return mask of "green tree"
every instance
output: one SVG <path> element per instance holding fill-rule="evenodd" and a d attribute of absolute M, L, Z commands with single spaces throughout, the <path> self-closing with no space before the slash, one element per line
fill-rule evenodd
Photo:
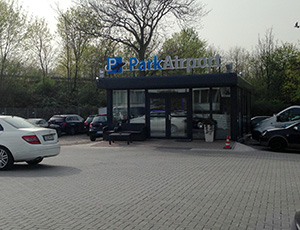
<path fill-rule="evenodd" d="M 14 59 L 19 59 L 19 60 L 23 59 L 23 43 L 25 39 L 27 34 L 26 21 L 27 15 L 21 11 L 21 7 L 19 7 L 15 1 L 8 1 L 0 0 L 0 85 L 5 75 L 12 75 L 8 72 L 9 68 L 9 64 L 12 64 Z"/>
<path fill-rule="evenodd" d="M 195 29 L 191 28 L 187 28 L 182 30 L 178 33 L 174 33 L 171 38 L 167 40 L 163 43 L 162 48 L 159 54 L 161 58 L 165 58 L 167 56 L 172 56 L 173 58 L 177 56 L 179 58 L 197 58 L 204 57 L 206 53 L 206 48 L 207 46 L 205 41 L 200 39 Z M 196 69 L 195 68 L 194 73 L 199 73 L 204 71 L 206 70 Z M 173 71 L 169 71 L 170 74 L 178 73 L 178 71 Z M 179 71 L 180 72 L 184 74 L 186 74 L 186 69 L 185 72 Z"/>
<path fill-rule="evenodd" d="M 88 79 L 92 80 L 93 82 L 98 76 L 99 78 L 99 73 L 100 69 L 104 69 L 106 64 L 107 58 L 107 57 L 118 56 L 118 45 L 114 42 L 107 40 L 98 39 L 94 39 L 87 47 L 84 52 L 82 58 L 82 64 L 81 75 Z"/>
<path fill-rule="evenodd" d="M 206 43 L 205 41 L 200 39 L 195 29 L 191 28 L 187 28 L 182 30 L 178 33 L 174 33 L 170 39 L 169 39 L 165 42 L 163 44 L 162 50 L 160 54 L 164 57 L 169 55 L 172 54 L 172 56 L 176 56 L 185 58 L 190 57 L 201 57 L 205 54 L 206 50 Z"/>
<path fill-rule="evenodd" d="M 77 86 L 80 71 L 80 67 L 82 62 L 82 57 L 84 52 L 87 48 L 89 43 L 90 36 L 84 32 L 77 29 L 76 26 L 77 23 L 85 23 L 85 19 L 82 15 L 79 7 L 69 9 L 65 12 L 60 12 L 58 28 L 58 32 L 62 40 L 62 44 L 63 48 L 60 58 L 60 63 L 63 68 L 68 80 L 69 84 L 68 88 L 70 93 L 70 100 L 71 98 L 75 104 L 77 100 L 76 98 Z"/>
<path fill-rule="evenodd" d="M 215 68 L 215 67 L 207 69 L 206 71 L 209 73 L 213 73 L 222 72 L 222 71 L 226 72 L 226 69 L 225 64 L 227 63 L 225 59 L 224 61 L 224 57 L 226 56 L 223 50 L 220 49 L 213 46 L 208 46 L 206 49 L 206 55 L 209 57 L 215 57 L 216 55 L 220 55 L 221 57 L 222 67 L 220 68 Z"/>
<path fill-rule="evenodd" d="M 300 98 L 300 51 L 295 49 L 294 45 L 293 47 L 293 58 L 289 59 L 286 63 L 287 67 L 285 70 L 286 78 L 282 88 L 283 94 L 284 101 L 291 104 L 299 104 Z"/>
<path fill-rule="evenodd" d="M 264 40 L 259 38 L 258 43 L 256 50 L 256 52 L 253 57 L 253 66 L 256 70 L 255 71 L 255 76 L 260 82 L 260 84 L 263 84 L 264 90 L 264 96 L 267 97 L 271 97 L 273 92 L 272 91 L 272 78 L 274 74 L 276 62 L 275 59 L 275 51 L 278 47 L 277 43 L 274 39 L 274 35 L 272 29 L 271 29 L 266 32 Z"/>
<path fill-rule="evenodd" d="M 240 74 L 243 76 L 249 76 L 250 72 L 250 53 L 244 48 L 235 46 L 237 47 L 230 48 L 226 55 L 224 59 L 225 59 L 225 63 L 232 63 L 233 65 L 233 72 Z"/>
<path fill-rule="evenodd" d="M 43 18 L 36 18 L 33 22 L 29 24 L 28 29 L 28 35 L 27 44 L 28 48 L 31 52 L 32 59 L 31 65 L 36 66 L 40 68 L 42 72 L 42 80 L 45 85 L 45 79 L 48 75 L 51 65 L 51 63 L 53 67 L 54 49 L 52 45 L 52 42 L 54 38 L 50 32 L 50 31 L 47 24 Z"/>
<path fill-rule="evenodd" d="M 260 40 L 256 51 L 252 57 L 252 75 L 249 80 L 254 87 L 253 96 L 253 109 L 254 113 L 260 113 L 265 110 L 268 114 L 272 114 L 290 105 L 293 100 L 289 95 L 294 95 L 296 89 L 293 75 L 289 69 L 293 66 L 299 52 L 297 48 L 294 45 L 286 43 L 279 45 L 275 42 L 272 30 L 269 30 L 266 35 L 264 40 Z"/>
<path fill-rule="evenodd" d="M 18 92 L 24 92 L 22 86 L 23 80 L 20 76 L 26 60 L 26 56 L 24 50 L 24 42 L 26 38 L 27 32 L 27 27 L 26 21 L 27 15 L 22 11 L 22 7 L 18 6 L 17 1 L 9 0 L 0 0 L 0 92 L 1 104 L 14 106 L 19 103 L 16 102 L 24 99 L 28 97 L 15 97 Z M 18 77 L 18 81 L 15 81 L 16 77 Z"/>

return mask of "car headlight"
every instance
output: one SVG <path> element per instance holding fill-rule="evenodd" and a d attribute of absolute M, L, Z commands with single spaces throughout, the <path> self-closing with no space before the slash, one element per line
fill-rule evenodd
<path fill-rule="evenodd" d="M 264 136 L 268 133 L 267 132 L 266 130 L 262 132 L 262 136 Z"/>

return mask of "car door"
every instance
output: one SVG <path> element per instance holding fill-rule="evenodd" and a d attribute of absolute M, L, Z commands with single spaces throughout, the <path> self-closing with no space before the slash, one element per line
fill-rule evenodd
<path fill-rule="evenodd" d="M 295 125 L 290 128 L 289 128 L 288 132 L 287 137 L 289 143 L 289 147 L 294 148 L 300 148 L 300 123 L 299 123 Z"/>
<path fill-rule="evenodd" d="M 66 120 L 68 128 L 68 129 L 72 130 L 73 128 L 76 132 L 77 128 L 77 125 L 74 119 L 74 116 L 69 116 L 65 118 L 67 119 Z"/>
<path fill-rule="evenodd" d="M 74 118 L 77 124 L 78 130 L 79 132 L 83 132 L 84 130 L 84 120 L 81 116 L 77 115 L 74 117 Z"/>
<path fill-rule="evenodd" d="M 277 128 L 281 128 L 286 127 L 292 124 L 296 121 L 300 120 L 300 108 L 293 108 L 289 109 L 280 114 L 277 118 L 277 122 L 275 122 L 275 127 Z"/>
<path fill-rule="evenodd" d="M 0 136 L 3 134 L 4 130 L 2 125 L 0 123 Z"/>

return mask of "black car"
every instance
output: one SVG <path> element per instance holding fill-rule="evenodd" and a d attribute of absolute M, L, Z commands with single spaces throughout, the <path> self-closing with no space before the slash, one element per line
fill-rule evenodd
<path fill-rule="evenodd" d="M 97 140 L 95 139 L 102 136 L 103 134 L 103 127 L 107 125 L 107 116 L 104 114 L 100 115 L 97 115 L 95 116 L 90 124 L 89 134 L 91 142 Z"/>
<path fill-rule="evenodd" d="M 89 131 L 90 123 L 91 123 L 93 119 L 96 115 L 89 115 L 84 122 L 84 130 L 89 136 Z"/>
<path fill-rule="evenodd" d="M 287 148 L 300 148 L 300 122 L 297 122 L 285 128 L 276 128 L 267 130 L 263 132 L 260 138 L 260 141 L 261 145 L 269 147 L 274 151 L 282 151 L 286 149 Z"/>
<path fill-rule="evenodd" d="M 59 138 L 61 135 L 61 130 L 60 126 L 55 124 L 51 124 L 44 119 L 40 118 L 31 118 L 27 119 L 29 122 L 37 126 L 47 128 L 55 129 Z"/>
<path fill-rule="evenodd" d="M 256 117 L 252 117 L 250 121 L 250 125 L 251 131 L 252 132 L 255 126 L 260 122 L 265 119 L 271 117 L 269 116 L 254 116 Z"/>
<path fill-rule="evenodd" d="M 79 133 L 83 133 L 84 131 L 84 120 L 81 116 L 74 114 L 68 114 L 66 115 L 55 115 L 50 118 L 48 122 L 52 124 L 56 124 L 60 126 L 62 132 L 72 135 Z"/>

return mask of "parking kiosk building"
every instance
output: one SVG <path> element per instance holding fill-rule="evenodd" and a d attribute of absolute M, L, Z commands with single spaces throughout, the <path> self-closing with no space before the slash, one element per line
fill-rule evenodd
<path fill-rule="evenodd" d="M 203 119 L 207 118 L 211 118 L 216 122 L 215 133 L 215 139 L 224 139 L 228 136 L 233 140 L 237 140 L 249 132 L 250 122 L 251 85 L 236 73 L 216 73 L 214 74 L 203 74 L 197 75 L 191 74 L 175 76 L 155 76 L 133 77 L 103 77 L 97 78 L 97 85 L 99 89 L 105 89 L 107 93 L 107 116 L 109 124 L 117 124 L 122 122 L 133 123 L 144 123 L 147 128 L 147 137 L 152 138 L 200 139 L 204 139 L 203 123 Z M 118 66 L 118 72 L 122 62 L 113 63 Z M 139 66 L 139 70 L 146 70 L 140 68 L 147 68 L 147 62 L 143 67 Z"/>

